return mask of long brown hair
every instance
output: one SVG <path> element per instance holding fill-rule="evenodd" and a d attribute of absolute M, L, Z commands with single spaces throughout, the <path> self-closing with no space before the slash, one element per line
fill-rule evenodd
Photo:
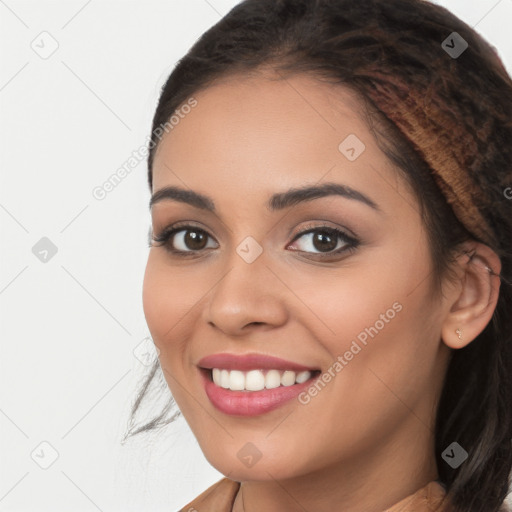
<path fill-rule="evenodd" d="M 423 0 L 244 0 L 205 33 L 181 59 L 162 88 L 153 121 L 148 164 L 148 184 L 152 190 L 152 165 L 159 138 L 155 134 L 187 99 L 217 79 L 237 73 L 246 73 L 269 67 L 283 79 L 293 73 L 308 73 L 317 78 L 352 89 L 361 100 L 363 116 L 380 146 L 415 191 L 428 232 L 434 272 L 431 276 L 438 289 L 447 272 L 462 241 L 472 239 L 488 244 L 499 256 L 502 264 L 500 296 L 492 320 L 473 342 L 452 354 L 436 416 L 436 457 L 440 481 L 447 487 L 456 512 L 497 512 L 508 493 L 512 463 L 512 204 L 505 191 L 512 186 L 512 83 L 493 47 L 467 25 L 444 8 Z M 173 403 L 172 396 L 162 414 L 136 429 L 134 417 L 153 382 L 167 388 L 156 359 L 134 402 L 127 437 L 167 424 L 177 416 L 167 417 Z M 467 461 L 453 470 L 440 455 L 455 440 L 469 453 Z M 457 202 L 460 194 L 446 179 L 457 168 L 471 188 L 463 202 Z M 449 54 L 442 44 L 450 36 L 463 38 L 468 48 L 460 55 Z M 470 207 L 472 223 L 460 221 Z"/>

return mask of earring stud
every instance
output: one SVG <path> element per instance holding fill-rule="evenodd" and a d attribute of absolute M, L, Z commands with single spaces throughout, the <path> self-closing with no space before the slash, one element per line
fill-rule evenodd
<path fill-rule="evenodd" d="M 462 340 L 462 333 L 460 329 L 458 327 L 455 331 L 455 332 L 460 340 L 461 338 Z"/>

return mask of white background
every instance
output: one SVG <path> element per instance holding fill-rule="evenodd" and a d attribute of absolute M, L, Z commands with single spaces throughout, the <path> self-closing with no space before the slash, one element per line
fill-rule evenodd
<path fill-rule="evenodd" d="M 231 0 L 108 1 L 104 0 L 0 0 L 0 110 L 0 218 L 2 246 L 0 275 L 1 339 L 0 378 L 0 511 L 175 511 L 223 476 L 207 463 L 182 417 L 164 432 L 120 445 L 132 399 L 146 368 L 133 354 L 134 348 L 149 335 L 142 309 L 142 281 L 147 255 L 147 233 L 150 222 L 145 161 L 141 162 L 103 201 L 93 198 L 92 189 L 106 181 L 146 141 L 160 87 L 176 63 L 200 35 L 238 2 Z M 447 0 L 439 2 L 476 29 L 497 48 L 507 69 L 512 74 L 512 0 Z M 46 30 L 59 45 L 54 54 L 44 60 L 30 46 Z M 58 252 L 44 264 L 31 251 L 42 237 L 50 238 Z M 51 462 L 52 449 L 59 456 L 47 470 L 37 465 Z M 46 49 L 51 48 L 51 39 L 44 40 Z"/>

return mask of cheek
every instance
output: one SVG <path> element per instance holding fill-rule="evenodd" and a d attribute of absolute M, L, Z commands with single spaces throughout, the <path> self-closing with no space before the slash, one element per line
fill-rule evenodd
<path fill-rule="evenodd" d="M 310 417 L 327 416 L 328 420 L 322 423 L 323 433 L 327 438 L 336 437 L 336 431 L 341 428 L 355 440 L 361 435 L 361 425 L 365 425 L 377 440 L 379 430 L 388 428 L 408 414 L 422 396 L 428 395 L 432 389 L 439 338 L 437 310 L 428 293 L 429 262 L 418 246 L 418 250 L 409 252 L 405 258 L 380 250 L 379 257 L 360 266 L 365 272 L 349 271 L 329 279 L 302 279 L 297 295 L 308 297 L 307 304 L 317 316 L 309 315 L 301 320 L 305 327 L 329 354 L 332 377 L 310 402 L 308 406 L 315 410 Z M 344 359 L 340 364 L 339 355 Z"/>
<path fill-rule="evenodd" d="M 201 286 L 201 282 L 194 278 L 192 272 L 167 265 L 165 254 L 158 253 L 153 248 L 149 255 L 144 275 L 142 295 L 144 313 L 148 327 L 155 343 L 162 352 L 171 349 L 174 342 L 184 338 L 184 327 L 187 317 L 192 313 L 205 291 L 205 285 Z"/>
<path fill-rule="evenodd" d="M 287 276 L 287 282 L 293 282 L 293 293 L 304 300 L 300 307 L 293 306 L 295 320 L 304 327 L 310 338 L 319 341 L 333 359 L 349 350 L 353 340 L 359 340 L 363 347 L 365 342 L 378 339 L 386 340 L 386 344 L 394 344 L 401 343 L 399 333 L 411 329 L 408 319 L 414 324 L 423 316 L 428 314 L 427 307 L 431 307 L 422 295 L 426 293 L 423 287 L 418 285 L 427 273 L 426 263 L 412 255 L 408 262 L 398 261 L 396 256 L 383 254 L 383 251 L 375 251 L 375 255 L 358 262 L 353 268 L 348 267 L 324 273 L 318 271 L 300 272 L 300 268 L 290 271 L 301 275 L 300 280 L 294 279 L 291 273 L 288 277 L 284 268 L 281 275 Z M 394 336 L 387 336 L 391 331 L 390 326 L 396 331 Z"/>
<path fill-rule="evenodd" d="M 151 333 L 154 343 L 161 349 L 165 326 L 169 329 L 168 314 L 169 310 L 167 304 L 168 298 L 166 298 L 169 284 L 165 274 L 159 269 L 160 265 L 153 251 L 150 251 L 144 274 L 142 294 L 143 309 L 147 325 Z"/>
<path fill-rule="evenodd" d="M 185 327 L 194 297 L 189 286 L 185 286 L 182 280 L 175 277 L 181 275 L 166 264 L 165 256 L 152 249 L 149 255 L 144 275 L 142 292 L 143 308 L 146 321 L 155 345 L 160 350 L 159 359 L 163 374 L 172 395 L 182 412 L 186 414 L 189 409 L 186 390 L 187 382 L 184 370 L 185 352 L 187 337 Z"/>

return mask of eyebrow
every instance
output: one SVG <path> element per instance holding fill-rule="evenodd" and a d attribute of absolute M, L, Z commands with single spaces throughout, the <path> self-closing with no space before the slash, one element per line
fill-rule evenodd
<path fill-rule="evenodd" d="M 314 186 L 307 186 L 299 188 L 292 188 L 287 191 L 272 195 L 265 207 L 272 212 L 282 210 L 300 203 L 320 198 L 334 195 L 341 196 L 345 198 L 358 201 L 368 206 L 377 211 L 381 211 L 377 204 L 364 194 L 348 186 L 336 183 L 323 183 L 325 184 Z M 150 199 L 149 208 L 156 204 L 165 200 L 172 200 L 188 204 L 196 208 L 216 213 L 216 209 L 214 201 L 209 197 L 194 191 L 174 186 L 167 186 L 156 191 Z"/>

